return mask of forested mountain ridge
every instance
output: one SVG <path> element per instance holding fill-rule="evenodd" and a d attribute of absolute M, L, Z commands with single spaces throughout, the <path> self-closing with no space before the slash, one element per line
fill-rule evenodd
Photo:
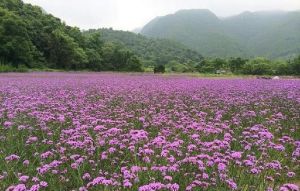
<path fill-rule="evenodd" d="M 101 39 L 105 42 L 111 42 L 115 43 L 120 44 L 126 47 L 138 56 L 146 66 L 165 65 L 172 61 L 176 61 L 183 64 L 191 62 L 198 63 L 202 61 L 203 57 L 197 52 L 187 48 L 183 45 L 174 41 L 166 39 L 159 39 L 146 37 L 142 35 L 130 32 L 114 30 L 110 29 L 99 29 L 95 30 L 89 30 L 84 32 L 84 34 L 100 33 Z"/>
<path fill-rule="evenodd" d="M 184 10 L 165 16 L 156 18 L 144 26 L 140 33 L 147 36 L 171 39 L 182 43 L 188 47 L 199 52 L 204 56 L 215 57 L 230 57 L 234 56 L 249 57 L 264 56 L 270 58 L 292 58 L 300 52 L 300 11 L 286 12 L 277 11 L 263 12 L 245 12 L 235 16 L 224 18 L 218 18 L 215 14 L 208 10 L 199 10 Z"/>

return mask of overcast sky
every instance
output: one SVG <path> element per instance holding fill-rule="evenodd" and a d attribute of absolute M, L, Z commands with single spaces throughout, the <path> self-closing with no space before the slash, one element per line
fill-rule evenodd
<path fill-rule="evenodd" d="M 82 29 L 110 27 L 123 30 L 132 30 L 135 28 L 141 27 L 149 21 L 157 16 L 160 16 L 176 12 L 177 10 L 184 9 L 209 9 L 217 15 L 222 17 L 237 14 L 244 11 L 275 10 L 300 10 L 300 0 L 23 0 L 25 2 L 40 6 L 48 12 L 60 18 L 70 25 L 79 27 Z"/>

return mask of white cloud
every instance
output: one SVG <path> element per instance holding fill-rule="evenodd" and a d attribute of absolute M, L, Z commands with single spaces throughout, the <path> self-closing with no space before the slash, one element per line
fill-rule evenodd
<path fill-rule="evenodd" d="M 230 16 L 245 11 L 274 10 L 300 10 L 300 0 L 71 0 L 24 0 L 24 2 L 30 3 L 41 6 L 48 12 L 60 18 L 70 25 L 77 26 L 84 29 L 106 27 L 112 27 L 115 29 L 130 30 L 142 26 L 155 17 L 158 16 L 169 14 L 181 9 L 198 9 L 204 8 L 209 9 L 219 16 Z"/>

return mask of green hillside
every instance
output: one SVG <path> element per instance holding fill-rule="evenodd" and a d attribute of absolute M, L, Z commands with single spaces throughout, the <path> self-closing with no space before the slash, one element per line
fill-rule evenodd
<path fill-rule="evenodd" d="M 96 33 L 88 35 L 83 35 L 79 28 L 71 27 L 67 25 L 59 19 L 47 13 L 39 7 L 24 3 L 20 0 L 2 0 L 0 3 L 0 71 L 18 70 L 22 68 L 52 69 L 69 70 L 117 71 L 143 71 L 142 64 L 138 57 L 134 53 L 124 46 L 112 43 L 103 43 L 100 34 Z"/>
<path fill-rule="evenodd" d="M 183 10 L 166 16 L 156 18 L 150 22 L 142 29 L 141 33 L 147 36 L 164 38 L 176 40 L 201 53 L 205 56 L 214 57 L 229 57 L 234 56 L 249 57 L 264 56 L 270 58 L 288 58 L 293 57 L 300 52 L 300 12 L 282 12 L 278 11 L 268 12 L 247 12 L 234 16 L 226 18 L 219 18 L 214 14 L 208 10 Z"/>
<path fill-rule="evenodd" d="M 201 55 L 197 52 L 187 48 L 183 45 L 174 41 L 165 39 L 148 38 L 142 35 L 124 31 L 120 31 L 109 29 L 99 29 L 97 30 L 90 30 L 85 32 L 85 34 L 100 33 L 101 39 L 105 42 L 111 42 L 119 44 L 126 47 L 138 56 L 143 62 L 145 66 L 164 65 L 169 63 L 173 61 L 176 61 L 182 64 L 189 63 L 189 62 L 198 63 L 203 59 Z"/>

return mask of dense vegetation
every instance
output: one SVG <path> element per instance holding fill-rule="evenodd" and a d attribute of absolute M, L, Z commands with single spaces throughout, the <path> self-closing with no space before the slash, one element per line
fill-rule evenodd
<path fill-rule="evenodd" d="M 204 60 L 196 66 L 195 70 L 201 73 L 228 73 L 228 72 L 236 74 L 264 75 L 300 75 L 300 55 L 296 58 L 288 61 L 280 60 L 276 60 L 274 61 L 259 57 L 254 59 L 247 60 L 247 59 L 240 58 L 220 59 L 221 58 L 213 59 L 208 59 Z"/>
<path fill-rule="evenodd" d="M 194 72 L 212 74 L 212 73 L 217 74 L 231 74 L 262 75 L 300 75 L 300 55 L 298 57 L 287 61 L 283 60 L 269 60 L 263 57 L 259 57 L 252 59 L 244 59 L 239 57 L 226 59 L 218 58 L 204 59 L 200 62 L 195 65 L 180 64 L 174 61 L 166 65 L 159 65 L 154 68 L 154 72 L 160 73 L 169 72 L 176 72 L 180 73 L 189 72 Z"/>
<path fill-rule="evenodd" d="M 136 54 L 143 62 L 145 67 L 161 65 L 165 65 L 172 62 L 176 61 L 181 64 L 193 63 L 197 63 L 203 60 L 203 57 L 197 52 L 187 48 L 181 44 L 174 41 L 169 40 L 165 39 L 160 39 L 148 38 L 142 35 L 131 33 L 133 32 L 118 31 L 110 29 L 100 29 L 96 30 L 90 30 L 83 33 L 86 34 L 101 33 L 101 37 L 104 42 L 111 42 L 115 43 L 120 44 L 126 47 Z"/>
<path fill-rule="evenodd" d="M 296 56 L 300 51 L 300 11 L 290 12 L 246 12 L 239 15 L 223 19 L 219 18 L 214 14 L 208 10 L 183 10 L 173 14 L 156 18 L 149 23 L 142 29 L 141 33 L 147 36 L 172 39 L 182 43 L 190 48 L 195 50 L 207 57 L 255 57 L 260 56 L 272 59 L 277 58 L 291 58 Z"/>
<path fill-rule="evenodd" d="M 50 68 L 68 70 L 79 70 L 86 69 L 100 71 L 100 70 L 121 71 L 142 71 L 142 64 L 135 54 L 122 45 L 109 42 L 105 44 L 100 38 L 100 34 L 96 33 L 88 35 L 83 35 L 81 31 L 77 28 L 68 26 L 53 16 L 44 12 L 41 8 L 24 3 L 20 0 L 2 0 L 0 3 L 0 69 L 4 70 L 12 68 Z"/>

